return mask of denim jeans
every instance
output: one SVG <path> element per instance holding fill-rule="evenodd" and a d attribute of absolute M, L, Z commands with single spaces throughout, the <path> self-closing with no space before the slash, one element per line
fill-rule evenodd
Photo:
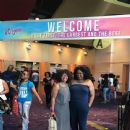
<path fill-rule="evenodd" d="M 19 111 L 22 118 L 22 130 L 28 130 L 29 118 L 29 112 L 31 104 L 31 101 L 27 101 L 23 103 L 19 102 Z"/>
<path fill-rule="evenodd" d="M 110 92 L 109 88 L 106 87 L 106 89 L 104 86 L 103 90 L 103 94 L 104 102 L 107 102 L 105 101 L 110 100 Z"/>
<path fill-rule="evenodd" d="M 0 110 L 0 130 L 3 130 L 3 125 L 4 123 L 3 118 L 3 114 L 4 112 Z"/>

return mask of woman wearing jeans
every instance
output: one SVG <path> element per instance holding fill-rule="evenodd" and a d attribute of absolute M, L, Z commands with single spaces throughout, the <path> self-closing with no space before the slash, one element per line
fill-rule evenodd
<path fill-rule="evenodd" d="M 4 95 L 7 94 L 9 91 L 9 89 L 7 84 L 4 80 L 0 79 L 0 96 L 3 100 L 7 100 L 6 96 Z M 0 130 L 3 130 L 3 123 L 4 125 L 3 117 L 3 113 L 4 113 L 1 109 L 0 112 Z"/>
<path fill-rule="evenodd" d="M 29 112 L 32 100 L 32 93 L 34 93 L 34 94 L 38 99 L 41 104 L 42 104 L 42 101 L 35 88 L 34 84 L 30 81 L 28 80 L 29 78 L 29 73 L 28 71 L 24 71 L 22 74 L 21 81 L 18 88 L 19 90 L 18 95 L 19 109 L 22 119 L 22 130 L 28 130 L 29 118 Z"/>

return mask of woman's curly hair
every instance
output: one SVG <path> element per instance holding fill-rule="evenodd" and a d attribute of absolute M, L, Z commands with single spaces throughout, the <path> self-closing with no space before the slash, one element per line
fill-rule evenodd
<path fill-rule="evenodd" d="M 48 73 L 49 77 L 51 77 L 51 73 L 49 72 L 45 72 L 44 75 L 46 77 Z"/>
<path fill-rule="evenodd" d="M 72 75 L 70 71 L 66 69 L 60 69 L 62 70 L 58 70 L 55 76 L 56 83 L 57 82 L 61 82 L 62 80 L 63 73 L 64 75 L 65 73 L 68 77 L 67 83 L 70 83 L 72 79 Z"/>
<path fill-rule="evenodd" d="M 74 71 L 74 80 L 78 80 L 77 73 L 79 70 L 82 71 L 84 76 L 83 77 L 84 81 L 85 80 L 89 79 L 92 80 L 92 75 L 90 71 L 89 67 L 88 67 L 84 65 L 79 65 L 81 66 L 77 66 Z"/>

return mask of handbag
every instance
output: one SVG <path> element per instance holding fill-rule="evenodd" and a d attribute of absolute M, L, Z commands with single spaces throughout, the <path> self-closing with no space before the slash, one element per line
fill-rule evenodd
<path fill-rule="evenodd" d="M 48 125 L 48 130 L 57 130 L 57 125 L 56 120 L 52 117 L 50 117 L 48 121 L 49 127 Z"/>
<path fill-rule="evenodd" d="M 4 112 L 5 113 L 10 113 L 11 109 L 9 104 L 4 100 L 0 97 L 0 110 Z"/>

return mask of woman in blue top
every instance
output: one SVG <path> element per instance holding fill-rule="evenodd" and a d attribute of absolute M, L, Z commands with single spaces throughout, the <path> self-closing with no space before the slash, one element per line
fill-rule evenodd
<path fill-rule="evenodd" d="M 29 112 L 32 100 L 32 93 L 34 93 L 34 94 L 38 99 L 41 104 L 42 104 L 42 101 L 36 90 L 34 85 L 33 82 L 32 82 L 28 80 L 29 78 L 29 73 L 28 71 L 24 71 L 22 74 L 21 79 L 21 81 L 18 88 L 19 90 L 18 94 L 19 110 L 22 117 L 22 130 L 28 130 L 29 116 Z"/>
<path fill-rule="evenodd" d="M 71 94 L 70 103 L 70 116 L 71 126 L 72 130 L 86 130 L 87 128 L 86 124 L 88 112 L 93 102 L 95 95 L 94 86 L 91 80 L 91 74 L 89 68 L 85 66 L 79 66 L 75 68 L 74 73 L 74 80 L 72 82 L 70 89 L 70 96 Z"/>

